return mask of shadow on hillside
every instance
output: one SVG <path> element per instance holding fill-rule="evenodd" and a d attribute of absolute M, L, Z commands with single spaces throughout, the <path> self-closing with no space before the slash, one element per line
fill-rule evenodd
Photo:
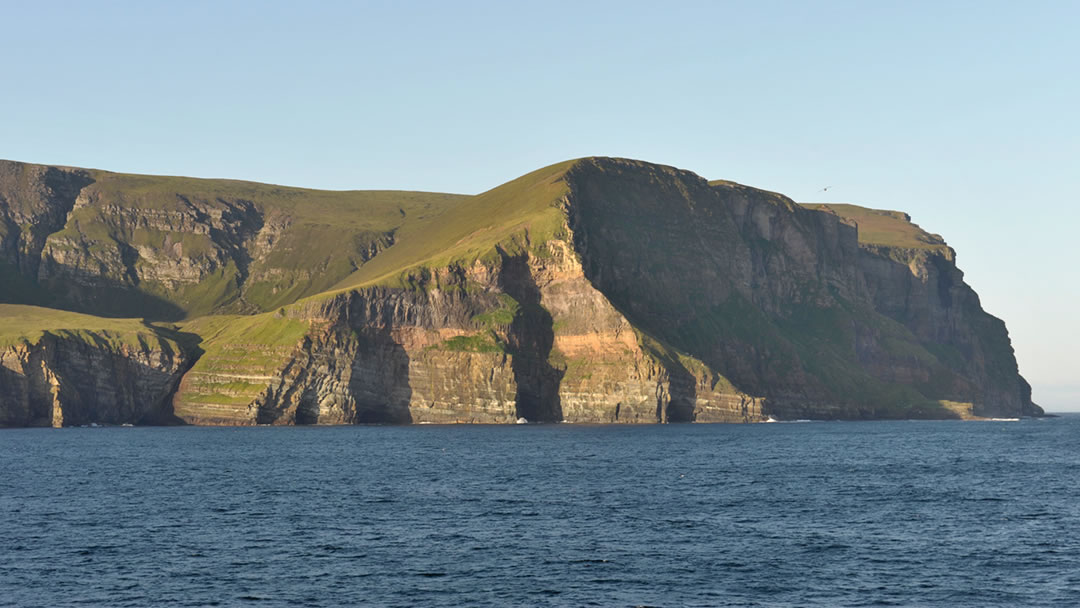
<path fill-rule="evenodd" d="M 53 422 L 53 403 L 59 403 L 59 418 L 65 426 L 89 424 L 128 424 L 151 425 L 183 424 L 172 415 L 171 398 L 186 368 L 172 373 L 158 365 L 144 363 L 129 352 L 139 348 L 126 345 L 121 349 L 104 337 L 93 333 L 74 334 L 58 331 L 44 333 L 32 350 L 26 363 L 17 370 L 0 366 L 0 393 L 12 397 L 12 404 L 21 403 L 26 407 L 0 407 L 0 426 L 50 426 Z M 166 356 L 180 357 L 182 353 L 166 350 Z M 152 332 L 164 334 L 160 329 L 147 325 Z"/>
<path fill-rule="evenodd" d="M 348 389 L 356 405 L 350 422 L 358 424 L 407 424 L 413 421 L 409 406 L 412 398 L 412 392 L 409 375 L 410 358 L 404 347 L 391 336 L 392 319 L 384 319 L 378 326 L 359 329 L 355 335 L 359 343 L 356 355 L 352 358 Z"/>
<path fill-rule="evenodd" d="M 179 321 L 187 315 L 183 309 L 162 297 L 140 291 L 130 284 L 70 266 L 60 264 L 51 258 L 43 260 L 43 269 L 50 277 L 38 284 L 51 295 L 49 306 L 109 318 L 145 318 L 163 321 Z"/>
<path fill-rule="evenodd" d="M 268 370 L 274 377 L 263 397 L 256 414 L 256 423 L 308 425 L 327 424 L 407 424 L 413 422 L 409 407 L 412 395 L 409 379 L 409 357 L 403 346 L 393 339 L 389 325 L 365 326 L 354 329 L 344 323 L 326 329 L 325 333 L 309 336 L 291 355 L 283 367 L 277 370 Z"/>
<path fill-rule="evenodd" d="M 40 399 L 30 398 L 35 396 L 31 384 L 31 379 L 20 370 L 16 371 L 5 366 L 0 366 L 0 394 L 4 395 L 5 401 L 0 408 L 0 428 L 11 427 L 40 426 L 49 426 L 51 422 L 51 411 L 46 405 L 52 402 Z"/>
<path fill-rule="evenodd" d="M 665 409 L 659 397 L 657 407 L 657 421 L 670 423 L 693 422 L 695 418 L 695 413 L 697 393 L 697 381 L 694 375 L 680 362 L 676 360 L 668 360 L 666 366 L 669 377 L 669 398 Z"/>
<path fill-rule="evenodd" d="M 181 353 L 167 353 L 185 357 L 185 364 L 172 381 L 170 388 L 157 405 L 137 422 L 137 424 L 170 426 L 175 425 L 186 425 L 185 421 L 175 415 L 173 400 L 183 378 L 205 352 L 201 347 L 202 337 L 195 333 L 182 331 L 174 327 L 158 326 L 145 319 L 141 322 L 145 327 L 161 336 L 172 340 L 180 346 Z"/>
<path fill-rule="evenodd" d="M 565 370 L 554 367 L 549 360 L 554 342 L 553 320 L 549 312 L 541 305 L 540 291 L 528 265 L 527 256 L 509 256 L 504 250 L 498 249 L 503 260 L 498 281 L 502 290 L 518 302 L 519 309 L 509 329 L 508 346 L 512 356 L 512 369 L 517 387 L 516 400 L 516 416 L 532 422 L 561 422 L 563 418 L 559 389 Z"/>

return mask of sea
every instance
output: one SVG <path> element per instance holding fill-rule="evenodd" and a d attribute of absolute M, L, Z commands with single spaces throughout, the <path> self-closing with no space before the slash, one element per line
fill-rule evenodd
<path fill-rule="evenodd" d="M 0 430 L 0 606 L 493 606 L 687 607 L 692 606 L 1080 606 L 1080 416 L 973 422 L 931 421 L 825 422 L 736 425 L 505 425 L 209 428 L 205 427 L 18 429 Z"/>

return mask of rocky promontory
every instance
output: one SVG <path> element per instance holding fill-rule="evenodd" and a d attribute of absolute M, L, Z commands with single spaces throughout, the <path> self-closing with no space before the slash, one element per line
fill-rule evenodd
<path fill-rule="evenodd" d="M 124 175 L 101 171 L 0 162 L 0 282 L 0 415 L 0 426 L 88 423 L 311 424 L 443 422 L 748 422 L 776 418 L 855 419 L 1041 415 L 1017 367 L 1004 322 L 983 311 L 944 240 L 915 226 L 904 213 L 844 205 L 799 205 L 782 195 L 642 161 L 591 157 L 548 167 L 476 196 L 384 191 L 327 192 L 222 180 Z"/>

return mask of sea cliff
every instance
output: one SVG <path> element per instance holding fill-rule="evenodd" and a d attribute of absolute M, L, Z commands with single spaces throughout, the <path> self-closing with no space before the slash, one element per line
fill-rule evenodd
<path fill-rule="evenodd" d="M 23 305 L 1 311 L 0 424 L 11 426 L 85 423 L 314 424 L 453 422 L 751 422 L 774 418 L 863 419 L 1041 415 L 1018 371 L 1004 322 L 984 312 L 944 240 L 917 227 L 905 214 L 846 205 L 800 205 L 779 194 L 724 181 L 710 182 L 688 171 L 627 159 L 589 158 L 550 166 L 476 196 L 407 192 L 324 192 L 228 181 L 154 177 L 0 162 L 0 301 Z M 111 323 L 125 323 L 127 342 L 99 338 Z M 92 399 L 73 400 L 91 386 L 112 386 Z"/>

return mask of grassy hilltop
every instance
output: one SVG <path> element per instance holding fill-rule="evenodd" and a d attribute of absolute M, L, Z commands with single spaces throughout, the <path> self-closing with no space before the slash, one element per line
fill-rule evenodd
<path fill-rule="evenodd" d="M 912 222 L 908 214 L 898 211 L 870 209 L 850 204 L 831 203 L 827 204 L 818 204 L 804 204 L 805 208 L 833 213 L 850 221 L 857 225 L 859 242 L 869 245 L 915 249 L 942 250 L 948 249 L 946 243 L 940 235 L 928 233 Z"/>

